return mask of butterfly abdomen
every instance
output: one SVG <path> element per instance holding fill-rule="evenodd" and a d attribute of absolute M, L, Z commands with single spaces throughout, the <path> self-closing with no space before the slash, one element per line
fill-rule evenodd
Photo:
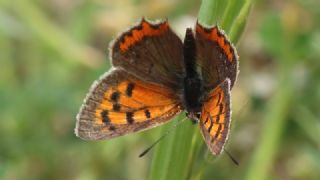
<path fill-rule="evenodd" d="M 202 83 L 200 79 L 198 78 L 190 78 L 186 77 L 184 80 L 184 104 L 185 108 L 189 113 L 196 112 L 200 112 L 202 104 L 201 104 L 200 100 L 200 96 L 202 92 Z"/>

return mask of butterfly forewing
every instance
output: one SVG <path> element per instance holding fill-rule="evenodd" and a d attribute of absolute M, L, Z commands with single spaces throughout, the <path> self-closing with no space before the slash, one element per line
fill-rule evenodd
<path fill-rule="evenodd" d="M 171 29 L 167 21 L 163 21 L 158 23 L 151 23 L 143 18 L 139 23 L 120 35 L 119 38 L 114 41 L 111 46 L 112 56 L 112 64 L 116 67 L 120 67 L 133 74 L 137 77 L 146 81 L 160 84 L 174 89 L 178 89 L 182 86 L 180 82 L 183 77 L 184 72 L 183 61 L 183 45 L 180 39 Z"/>
<path fill-rule="evenodd" d="M 203 104 L 201 113 L 200 122 L 201 131 L 207 145 L 212 153 L 216 155 L 221 153 L 223 149 L 225 143 L 228 137 L 231 119 L 230 118 L 231 113 L 230 106 L 230 81 L 231 80 L 227 79 L 219 85 L 213 90 L 209 93 L 207 98 Z"/>
<path fill-rule="evenodd" d="M 143 130 L 154 127 L 165 122 L 181 111 L 181 106 L 175 94 L 171 90 L 155 84 L 147 83 L 138 79 L 130 74 L 122 70 L 116 69 L 105 75 L 98 81 L 94 83 L 77 117 L 77 125 L 75 130 L 77 135 L 82 138 L 91 140 L 98 139 L 108 139 L 126 134 Z"/>
<path fill-rule="evenodd" d="M 203 80 L 204 85 L 209 88 L 213 88 L 217 86 L 227 78 L 229 78 L 231 81 L 230 87 L 232 88 L 236 80 L 238 72 L 238 56 L 235 48 L 232 44 L 228 39 L 224 32 L 217 26 L 209 27 L 202 26 L 201 24 L 197 23 L 195 29 L 196 33 L 196 45 L 197 59 L 197 63 L 201 68 Z"/>

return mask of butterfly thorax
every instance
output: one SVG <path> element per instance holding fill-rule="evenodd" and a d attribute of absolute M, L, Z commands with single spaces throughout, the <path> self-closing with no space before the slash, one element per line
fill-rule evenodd
<path fill-rule="evenodd" d="M 203 93 L 203 83 L 199 74 L 197 71 L 197 68 L 195 62 L 196 55 L 195 40 L 191 29 L 187 29 L 184 41 L 184 58 L 185 70 L 186 74 L 184 78 L 184 84 L 183 88 L 184 88 L 183 100 L 185 108 L 187 112 L 188 117 L 196 122 L 198 122 L 202 105 L 202 103 L 200 100 L 201 96 Z"/>
<path fill-rule="evenodd" d="M 199 121 L 200 115 L 202 104 L 202 103 L 200 100 L 200 96 L 202 92 L 202 83 L 200 79 L 198 78 L 188 78 L 187 76 L 184 80 L 184 105 L 187 112 L 187 116 L 191 119 L 197 122 Z"/>

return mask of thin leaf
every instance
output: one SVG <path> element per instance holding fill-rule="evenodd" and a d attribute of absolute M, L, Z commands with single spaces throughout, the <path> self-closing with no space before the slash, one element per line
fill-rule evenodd
<path fill-rule="evenodd" d="M 179 125 L 172 133 L 172 135 L 170 135 L 161 142 L 155 152 L 152 164 L 151 176 L 150 179 L 155 180 L 164 180 L 185 179 L 187 176 L 190 168 L 191 162 L 192 143 L 192 138 L 194 133 L 197 128 L 190 122 L 187 121 Z M 161 132 L 165 133 L 173 126 L 171 122 L 163 128 Z M 184 118 L 185 115 L 181 115 L 178 119 Z"/>
<path fill-rule="evenodd" d="M 247 18 L 250 12 L 251 6 L 252 5 L 251 0 L 246 0 L 241 9 L 239 14 L 238 15 L 235 20 L 230 31 L 229 36 L 231 41 L 236 44 L 238 41 L 245 28 L 246 22 L 247 22 Z"/>
<path fill-rule="evenodd" d="M 231 28 L 235 20 L 235 19 L 238 15 L 242 6 L 243 6 L 244 2 L 244 0 L 229 0 L 228 3 L 220 22 L 222 24 L 220 24 L 224 31 L 228 34 L 229 34 Z"/>
<path fill-rule="evenodd" d="M 218 23 L 223 13 L 228 1 L 224 0 L 203 0 L 200 8 L 198 17 L 200 22 L 205 24 L 209 26 L 215 23 Z"/>
<path fill-rule="evenodd" d="M 292 79 L 290 79 L 288 71 L 282 72 L 282 77 L 280 81 L 281 86 L 279 86 L 276 94 L 271 100 L 268 106 L 268 112 L 266 116 L 264 121 L 265 123 L 263 127 L 261 137 L 258 144 L 254 154 L 251 162 L 249 165 L 247 173 L 244 179 L 247 180 L 256 180 L 258 176 L 260 180 L 268 179 L 268 173 L 271 168 L 273 162 L 278 148 L 281 140 L 281 136 L 284 128 L 286 126 L 288 110 L 291 105 L 291 101 L 294 95 Z"/>

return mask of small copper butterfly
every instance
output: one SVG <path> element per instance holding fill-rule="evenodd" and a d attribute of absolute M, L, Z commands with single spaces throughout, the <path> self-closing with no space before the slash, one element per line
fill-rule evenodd
<path fill-rule="evenodd" d="M 238 74 L 238 56 L 235 48 L 230 42 L 224 33 L 217 26 L 206 27 L 197 22 L 194 31 L 187 27 L 184 42 L 173 32 L 167 21 L 152 23 L 143 18 L 140 22 L 122 34 L 111 43 L 110 50 L 110 57 L 113 67 L 110 71 L 101 76 L 99 80 L 94 82 L 82 105 L 78 115 L 75 131 L 76 135 L 83 139 L 88 140 L 108 139 L 155 127 L 168 121 L 183 110 L 187 111 L 187 115 L 193 122 L 199 122 L 203 137 L 211 152 L 216 155 L 221 153 L 228 137 L 231 120 L 230 93 Z"/>

